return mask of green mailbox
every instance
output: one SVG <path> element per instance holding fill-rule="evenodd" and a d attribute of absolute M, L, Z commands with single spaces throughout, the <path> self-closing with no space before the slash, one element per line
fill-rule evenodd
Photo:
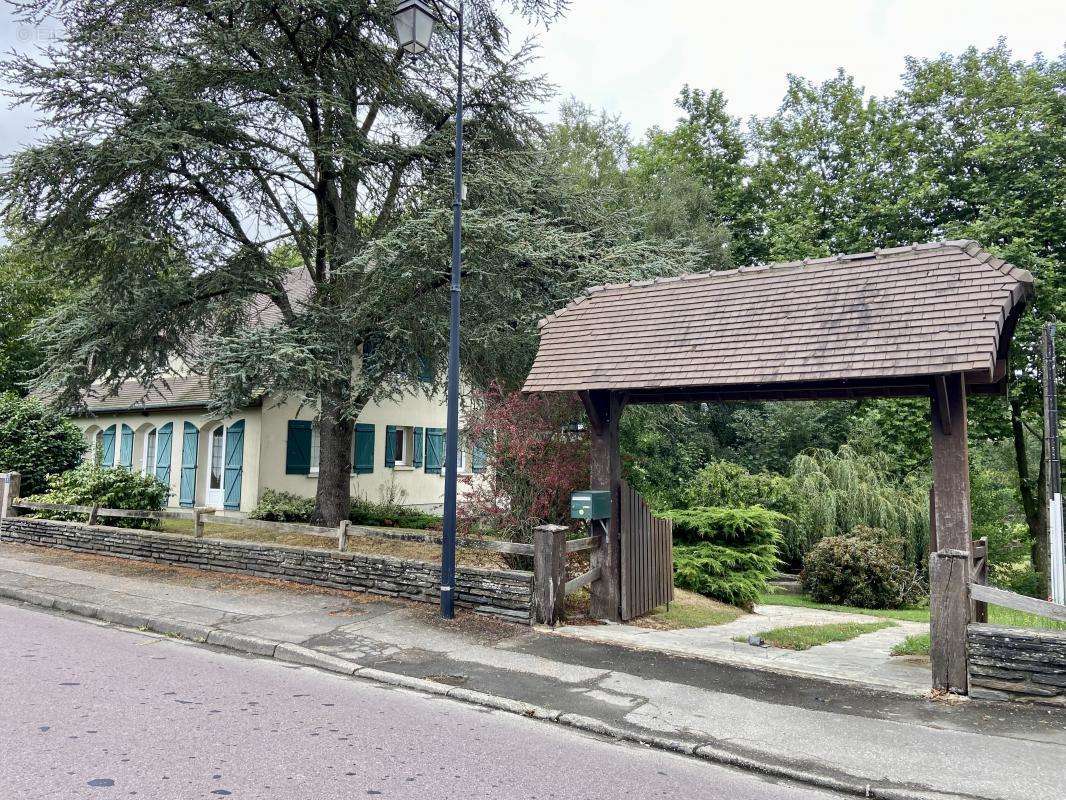
<path fill-rule="evenodd" d="M 611 513 L 610 491 L 604 490 L 586 490 L 573 493 L 571 497 L 571 517 L 575 519 L 597 520 L 609 518 Z"/>

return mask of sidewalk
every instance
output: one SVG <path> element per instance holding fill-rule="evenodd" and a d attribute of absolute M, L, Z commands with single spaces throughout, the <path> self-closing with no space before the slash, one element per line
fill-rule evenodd
<path fill-rule="evenodd" d="M 557 721 L 593 732 L 676 749 L 710 759 L 875 797 L 896 798 L 955 796 L 1018 800 L 1060 800 L 1066 783 L 1066 712 L 966 701 L 947 703 L 680 656 L 667 656 L 604 643 L 574 639 L 466 615 L 449 624 L 436 618 L 435 608 L 346 593 L 311 590 L 240 577 L 6 544 L 0 546 L 0 595 L 134 627 L 143 627 L 242 651 L 302 663 Z"/>

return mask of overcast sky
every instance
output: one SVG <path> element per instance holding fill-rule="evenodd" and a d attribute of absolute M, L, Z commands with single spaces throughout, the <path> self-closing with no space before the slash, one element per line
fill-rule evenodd
<path fill-rule="evenodd" d="M 1003 35 L 1018 57 L 1029 58 L 1039 50 L 1053 58 L 1062 52 L 1066 38 L 1065 0 L 816 0 L 729 0 L 573 0 L 570 15 L 539 35 L 542 49 L 541 69 L 561 92 L 624 117 L 637 137 L 650 125 L 670 126 L 678 114 L 672 103 L 683 83 L 724 90 L 733 113 L 743 117 L 771 112 L 783 96 L 786 73 L 793 72 L 818 81 L 831 76 L 839 66 L 848 69 L 871 93 L 886 94 L 895 89 L 907 55 L 930 57 L 945 51 L 955 53 L 971 45 L 987 48 Z M 9 153 L 32 138 L 33 111 L 10 109 L 0 100 L 0 153 Z M 0 0 L 0 49 L 24 48 L 53 33 L 48 30 L 31 30 L 15 23 L 8 4 Z M 543 111 L 548 119 L 553 115 L 555 104 Z M 519 25 L 515 36 L 525 35 Z"/>

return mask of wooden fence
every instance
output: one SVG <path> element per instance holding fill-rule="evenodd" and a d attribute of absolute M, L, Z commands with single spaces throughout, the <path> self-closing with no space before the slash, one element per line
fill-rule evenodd
<path fill-rule="evenodd" d="M 643 615 L 673 600 L 672 521 L 655 517 L 641 495 L 623 481 L 621 487 L 621 594 L 622 620 L 627 621 Z"/>
<path fill-rule="evenodd" d="M 600 568 L 596 566 L 579 576 L 567 581 L 566 576 L 567 559 L 569 555 L 585 552 L 593 553 L 602 545 L 602 534 L 576 539 L 567 539 L 568 527 L 557 525 L 543 525 L 534 529 L 534 620 L 542 624 L 555 625 L 563 621 L 566 596 L 600 578 Z"/>

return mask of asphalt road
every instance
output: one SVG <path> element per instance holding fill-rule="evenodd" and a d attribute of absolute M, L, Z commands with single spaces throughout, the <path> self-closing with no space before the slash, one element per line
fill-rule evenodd
<path fill-rule="evenodd" d="M 261 659 L 245 658 L 165 638 L 126 631 L 8 605 L 0 605 L 0 799 L 141 797 L 156 800 L 229 797 L 311 800 L 318 798 L 573 798 L 727 798 L 731 800 L 823 800 L 834 795 L 789 785 L 667 753 L 604 741 L 558 726 Z"/>

